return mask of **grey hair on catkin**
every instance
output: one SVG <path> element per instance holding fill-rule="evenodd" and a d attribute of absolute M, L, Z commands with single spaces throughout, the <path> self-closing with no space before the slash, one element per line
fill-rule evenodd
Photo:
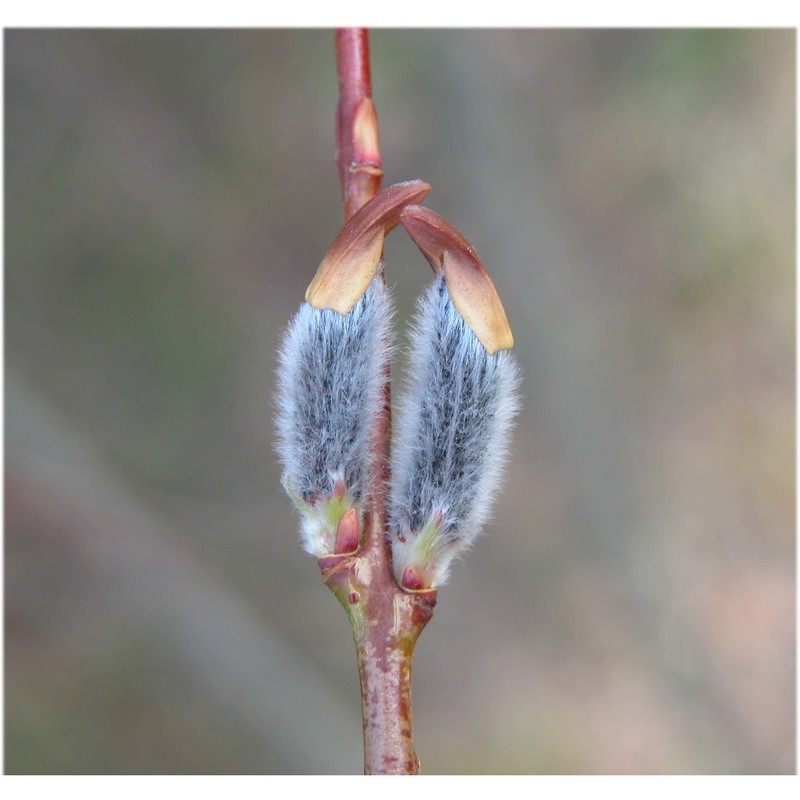
<path fill-rule="evenodd" d="M 344 316 L 331 309 L 317 309 L 305 302 L 291 321 L 279 353 L 277 408 L 277 449 L 284 465 L 283 484 L 303 516 L 302 539 L 305 550 L 318 557 L 333 552 L 337 523 L 346 509 L 356 507 L 361 517 L 367 489 L 366 481 L 370 464 L 370 438 L 373 421 L 381 406 L 386 364 L 389 352 L 390 298 L 381 278 L 377 276 L 349 313 Z"/>
<path fill-rule="evenodd" d="M 399 407 L 392 485 L 390 538 L 392 546 L 394 572 L 400 583 L 406 568 L 413 568 L 427 587 L 440 585 L 446 580 L 452 560 L 471 545 L 494 506 L 506 456 L 509 435 L 518 406 L 519 367 L 507 349 L 490 355 L 451 303 L 443 273 L 439 275 L 420 299 L 411 338 L 410 379 L 408 390 Z"/>

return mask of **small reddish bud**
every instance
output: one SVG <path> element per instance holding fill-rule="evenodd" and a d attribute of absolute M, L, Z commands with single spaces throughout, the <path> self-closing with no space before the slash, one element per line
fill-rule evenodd
<path fill-rule="evenodd" d="M 377 116 L 375 106 L 371 98 L 363 98 L 358 104 L 355 111 L 353 121 L 353 130 L 354 150 L 358 153 L 359 165 L 349 168 L 354 171 L 364 171 L 374 175 L 382 175 Z"/>
<path fill-rule="evenodd" d="M 360 536 L 358 512 L 355 508 L 349 508 L 342 516 L 339 522 L 337 529 L 334 552 L 338 554 L 350 553 L 357 550 L 360 542 Z"/>
<path fill-rule="evenodd" d="M 403 571 L 401 579 L 401 583 L 404 588 L 414 591 L 420 590 L 424 588 L 423 580 L 414 566 L 409 565 Z"/>
<path fill-rule="evenodd" d="M 360 595 L 357 591 L 353 591 L 348 594 L 348 602 L 352 605 L 357 604 L 360 600 Z"/>

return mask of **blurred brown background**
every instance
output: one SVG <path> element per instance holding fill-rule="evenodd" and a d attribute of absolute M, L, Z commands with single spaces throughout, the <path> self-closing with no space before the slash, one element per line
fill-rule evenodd
<path fill-rule="evenodd" d="M 486 534 L 453 573 L 415 656 L 415 729 L 423 770 L 429 773 L 789 772 L 795 769 L 794 307 L 795 37 L 793 31 L 380 31 L 372 34 L 373 73 L 387 183 L 421 177 L 434 185 L 428 204 L 466 232 L 487 264 L 508 310 L 524 375 L 524 402 L 504 494 Z M 333 159 L 336 80 L 331 31 L 130 31 L 11 31 L 6 33 L 6 771 L 13 773 L 353 773 L 361 770 L 360 709 L 354 653 L 347 620 L 298 543 L 297 520 L 280 486 L 271 417 L 276 344 L 340 223 L 339 186 Z M 396 287 L 399 335 L 431 270 L 399 232 L 388 241 L 389 278 Z"/>

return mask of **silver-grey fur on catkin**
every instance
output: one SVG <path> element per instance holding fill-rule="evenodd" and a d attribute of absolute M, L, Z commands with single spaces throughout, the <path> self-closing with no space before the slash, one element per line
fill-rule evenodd
<path fill-rule="evenodd" d="M 277 448 L 284 465 L 283 483 L 303 511 L 332 494 L 335 479 L 343 478 L 349 500 L 361 508 L 367 491 L 366 483 L 370 462 L 370 437 L 376 415 L 381 407 L 386 364 L 389 350 L 388 339 L 391 311 L 389 295 L 379 275 L 347 315 L 328 309 L 318 309 L 304 303 L 290 323 L 279 354 L 277 409 Z M 304 547 L 314 555 L 321 555 L 319 537 L 309 528 L 307 518 L 304 522 Z"/>
<path fill-rule="evenodd" d="M 391 538 L 395 573 L 399 581 L 406 566 L 423 567 L 433 585 L 440 585 L 446 578 L 451 560 L 470 545 L 491 513 L 506 457 L 509 436 L 518 405 L 519 368 L 508 350 L 490 355 L 456 310 L 449 297 L 443 274 L 439 276 L 420 299 L 411 342 L 409 388 L 400 405 L 396 434 L 391 500 Z M 415 549 L 415 538 L 439 512 L 442 520 L 433 553 L 427 556 L 428 566 L 419 564 L 419 548 Z"/>

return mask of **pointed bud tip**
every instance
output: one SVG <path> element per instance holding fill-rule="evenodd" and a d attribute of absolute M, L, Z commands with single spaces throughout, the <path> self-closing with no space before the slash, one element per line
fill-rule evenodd
<path fill-rule="evenodd" d="M 511 349 L 514 343 L 513 335 L 503 306 L 493 282 L 473 247 L 458 230 L 442 217 L 429 209 L 416 205 L 408 205 L 401 211 L 400 218 L 401 223 L 437 273 L 443 269 L 448 290 L 453 305 L 491 355 L 500 350 Z"/>
<path fill-rule="evenodd" d="M 344 316 L 349 312 L 366 291 L 376 274 L 383 248 L 384 232 L 380 227 L 374 227 L 366 231 L 343 252 L 334 251 L 337 241 L 323 260 L 314 278 L 306 290 L 305 299 L 308 304 L 319 309 L 332 309 Z"/>
<path fill-rule="evenodd" d="M 409 203 L 419 203 L 431 189 L 430 185 L 420 180 L 413 180 L 391 186 L 380 192 L 360 209 L 342 228 L 321 263 L 305 294 L 306 303 L 318 309 L 332 309 L 343 315 L 347 314 L 366 291 L 376 274 L 382 253 L 385 234 L 398 225 L 402 208 Z"/>
<path fill-rule="evenodd" d="M 491 356 L 501 350 L 511 349 L 515 343 L 503 305 L 491 279 L 478 258 L 463 252 L 446 252 L 443 261 L 444 275 L 451 301 L 458 312 L 473 331 Z"/>

